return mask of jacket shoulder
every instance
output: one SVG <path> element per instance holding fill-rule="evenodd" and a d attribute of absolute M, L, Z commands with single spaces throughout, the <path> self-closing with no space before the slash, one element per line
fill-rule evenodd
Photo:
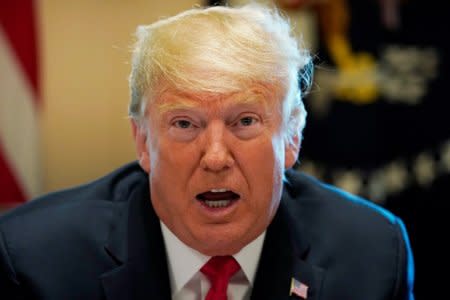
<path fill-rule="evenodd" d="M 354 280 L 359 281 L 361 286 L 386 288 L 386 292 L 391 293 L 393 299 L 411 299 L 414 276 L 414 267 L 412 254 L 407 233 L 402 220 L 381 206 L 360 197 L 356 196 L 297 171 L 289 171 L 286 175 L 287 180 L 283 197 L 291 222 L 295 240 L 308 239 L 310 246 L 309 260 L 327 271 L 328 282 L 339 282 L 344 285 L 348 283 L 341 280 L 351 273 Z M 355 296 L 360 291 L 362 296 L 366 291 L 354 289 Z"/>
<path fill-rule="evenodd" d="M 103 177 L 83 185 L 47 194 L 35 199 L 12 210 L 0 217 L 0 229 L 5 245 L 16 253 L 28 252 L 29 245 L 33 245 L 33 250 L 46 249 L 50 252 L 60 251 L 68 245 L 73 245 L 76 239 L 83 239 L 98 243 L 100 239 L 105 237 L 109 231 L 111 223 L 117 214 L 119 209 L 127 204 L 129 196 L 137 185 L 147 184 L 147 176 L 137 163 L 130 163 Z"/>
<path fill-rule="evenodd" d="M 286 175 L 287 181 L 285 185 L 285 193 L 288 194 L 288 205 L 295 211 L 308 211 L 311 216 L 320 215 L 319 220 L 325 220 L 325 223 L 334 222 L 338 222 L 344 226 L 347 222 L 352 228 L 357 224 L 364 224 L 367 226 L 390 226 L 399 220 L 396 216 L 381 206 L 364 198 L 349 193 L 336 187 L 322 182 L 302 172 L 289 170 Z"/>
<path fill-rule="evenodd" d="M 0 216 L 0 226 L 5 226 L 19 218 L 23 221 L 23 218 L 32 218 L 36 216 L 61 212 L 67 212 L 69 216 L 75 207 L 81 208 L 85 206 L 86 208 L 99 206 L 100 207 L 127 200 L 128 196 L 132 191 L 135 186 L 147 180 L 147 176 L 137 163 L 135 162 L 123 166 L 108 174 L 91 182 L 81 185 L 49 193 L 38 197 Z"/>
<path fill-rule="evenodd" d="M 111 268 L 114 263 L 104 249 L 110 233 L 123 212 L 127 209 L 128 201 L 137 190 L 148 185 L 147 176 L 135 162 L 121 168 L 99 179 L 81 186 L 55 192 L 42 196 L 8 212 L 0 218 L 0 287 L 4 293 L 18 296 L 36 288 L 51 285 L 45 292 L 54 295 L 68 295 L 63 299 L 73 299 L 75 289 L 81 295 L 99 293 L 97 282 L 99 274 Z M 76 299 L 86 299 L 83 295 Z"/>

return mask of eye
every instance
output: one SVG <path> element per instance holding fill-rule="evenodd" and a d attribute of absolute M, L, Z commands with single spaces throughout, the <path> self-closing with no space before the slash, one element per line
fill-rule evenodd
<path fill-rule="evenodd" d="M 257 125 L 260 123 L 260 119 L 258 117 L 254 115 L 250 115 L 246 114 L 246 115 L 241 116 L 235 121 L 234 126 L 238 128 L 242 128 L 253 127 Z"/>
<path fill-rule="evenodd" d="M 231 127 L 235 135 L 239 138 L 244 140 L 253 138 L 257 136 L 261 131 L 264 127 L 264 124 L 261 119 L 257 114 L 247 113 L 240 115 L 232 125 Z"/>
<path fill-rule="evenodd" d="M 240 119 L 239 120 L 239 125 L 245 126 L 249 126 L 253 125 L 256 121 L 256 119 L 252 117 L 248 116 L 244 117 Z"/>
<path fill-rule="evenodd" d="M 188 142 L 192 140 L 196 137 L 199 132 L 200 127 L 199 126 L 199 122 L 188 117 L 177 117 L 173 119 L 169 122 L 170 126 L 168 130 L 170 137 L 176 141 L 181 142 Z"/>
<path fill-rule="evenodd" d="M 193 125 L 190 121 L 182 119 L 183 120 L 177 120 L 173 122 L 173 125 L 178 128 L 185 129 L 191 128 Z"/>

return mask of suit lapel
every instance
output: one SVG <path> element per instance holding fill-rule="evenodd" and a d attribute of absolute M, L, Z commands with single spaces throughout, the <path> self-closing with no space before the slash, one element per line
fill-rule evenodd
<path fill-rule="evenodd" d="M 291 285 L 292 278 L 308 286 L 307 300 L 318 300 L 322 281 L 324 274 L 324 270 L 307 262 L 307 257 L 310 249 L 308 238 L 307 231 L 302 229 L 302 222 L 298 219 L 302 216 L 296 216 L 295 223 L 290 214 L 290 210 L 288 206 L 292 200 L 286 191 L 284 191 L 282 201 L 275 217 L 267 231 L 251 297 L 252 300 L 269 299 L 285 300 L 290 299 L 303 299 L 295 294 L 290 295 Z"/>
<path fill-rule="evenodd" d="M 117 266 L 101 275 L 101 280 L 107 300 L 170 299 L 170 285 L 164 244 L 159 221 L 150 203 L 148 187 L 148 182 L 144 182 L 133 189 L 129 200 L 118 204 L 116 222 L 112 227 L 109 239 L 105 250 Z"/>

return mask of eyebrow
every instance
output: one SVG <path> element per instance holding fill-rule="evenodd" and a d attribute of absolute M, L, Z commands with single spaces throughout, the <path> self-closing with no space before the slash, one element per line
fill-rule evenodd
<path fill-rule="evenodd" d="M 187 98 L 177 97 L 176 101 L 167 103 L 165 102 L 157 104 L 157 108 L 159 113 L 165 113 L 169 111 L 180 110 L 184 110 L 188 109 L 199 108 L 203 106 L 203 103 L 208 103 L 209 100 L 203 100 L 206 102 L 198 101 L 194 101 Z M 257 103 L 262 103 L 266 106 L 268 104 L 267 101 L 264 101 L 264 95 L 260 93 L 250 93 L 248 94 L 242 94 L 238 97 L 232 100 L 231 103 L 232 105 L 241 104 L 245 104 L 249 105 Z M 220 100 L 210 100 L 213 101 L 222 101 Z"/>
<path fill-rule="evenodd" d="M 201 105 L 188 100 L 178 100 L 177 102 L 171 103 L 161 103 L 157 105 L 158 112 L 162 114 L 169 111 L 180 110 L 190 109 L 200 107 Z"/>

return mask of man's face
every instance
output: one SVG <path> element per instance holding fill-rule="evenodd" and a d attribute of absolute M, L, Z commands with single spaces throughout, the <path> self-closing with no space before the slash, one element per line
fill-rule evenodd
<path fill-rule="evenodd" d="M 281 126 L 281 113 L 280 95 L 272 89 L 260 85 L 256 85 L 245 91 L 226 95 L 180 93 L 170 89 L 165 90 L 149 107 L 147 114 L 148 128 L 135 128 L 135 136 L 140 164 L 149 174 L 152 204 L 157 214 L 164 224 L 182 241 L 189 246 L 207 255 L 223 255 L 234 254 L 261 234 L 270 223 L 278 207 L 281 195 L 283 170 L 292 166 L 296 160 L 298 148 L 286 145 Z"/>

